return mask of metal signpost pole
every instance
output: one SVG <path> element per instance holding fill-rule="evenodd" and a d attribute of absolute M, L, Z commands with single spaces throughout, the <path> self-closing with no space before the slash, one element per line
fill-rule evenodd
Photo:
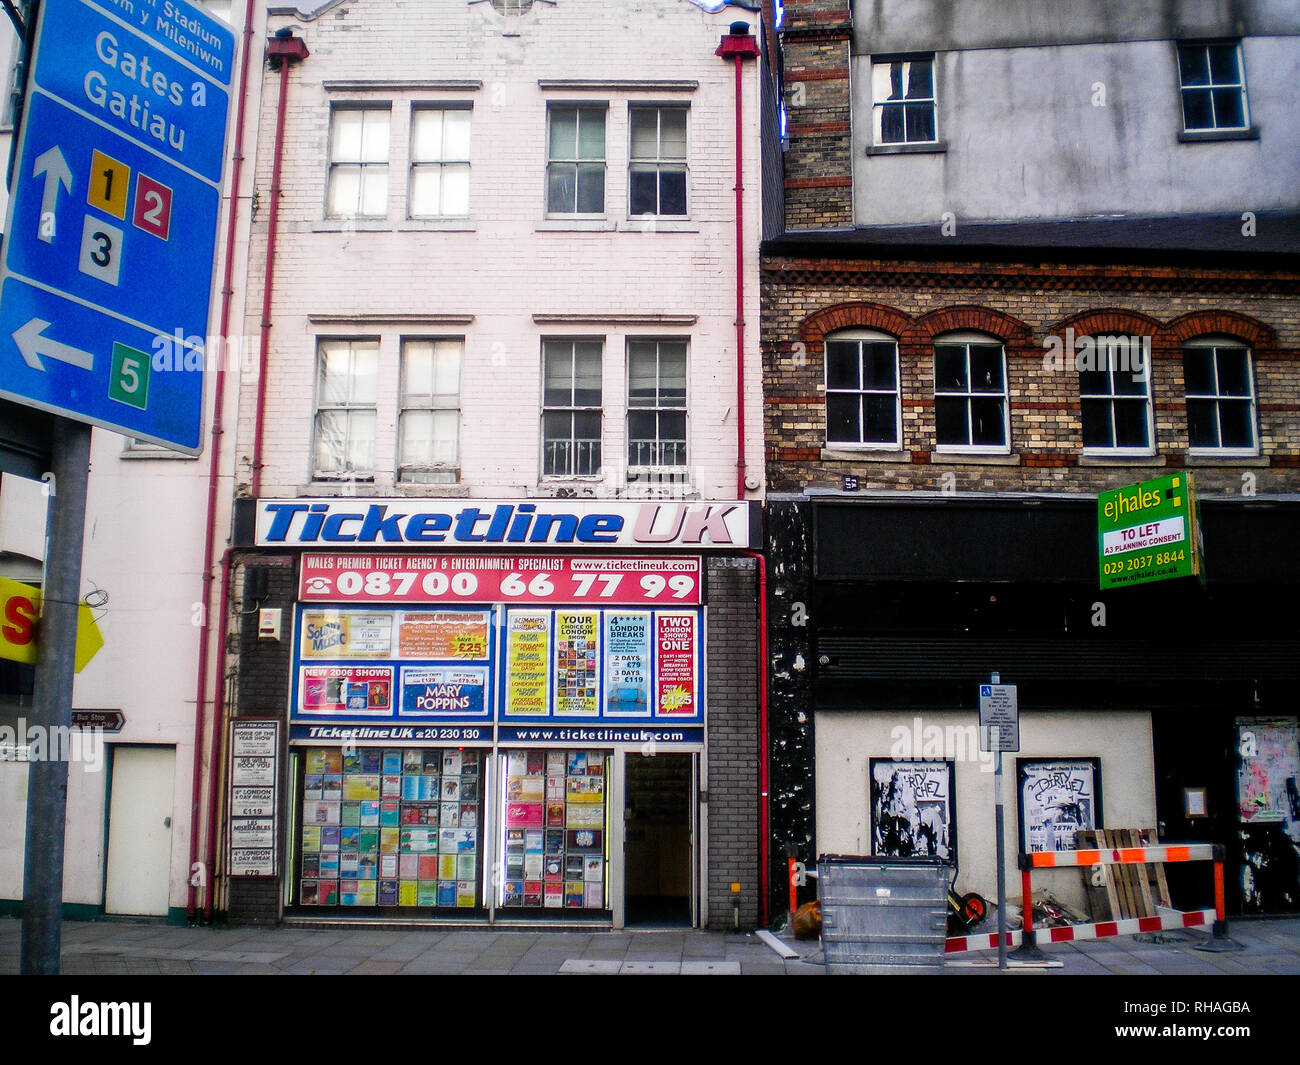
<path fill-rule="evenodd" d="M 1004 829 L 1003 768 L 1002 744 L 998 735 L 998 726 L 992 726 L 990 730 L 996 755 L 994 782 L 995 804 L 995 824 L 997 881 L 998 965 L 1000 971 L 1007 968 L 1005 893 L 1005 852 Z M 992 685 L 1000 685 L 1000 674 L 992 673 L 990 679 Z"/>
<path fill-rule="evenodd" d="M 69 419 L 55 418 L 53 429 L 53 476 L 47 528 L 46 571 L 40 626 L 40 658 L 36 668 L 32 724 L 36 730 L 33 739 L 44 737 L 44 750 L 29 763 L 20 970 L 23 974 L 56 975 L 59 970 L 69 744 L 91 428 Z"/>

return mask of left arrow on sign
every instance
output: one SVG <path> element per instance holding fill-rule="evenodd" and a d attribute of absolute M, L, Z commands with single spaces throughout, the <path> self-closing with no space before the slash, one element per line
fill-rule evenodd
<path fill-rule="evenodd" d="M 41 335 L 52 323 L 38 318 L 34 318 L 12 334 L 14 340 L 27 364 L 34 369 L 44 372 L 45 368 L 40 360 L 40 356 L 52 358 L 89 371 L 93 369 L 93 354 Z"/>
<path fill-rule="evenodd" d="M 72 191 L 72 175 L 60 148 L 56 145 L 40 155 L 34 161 L 32 177 L 36 178 L 44 175 L 45 179 L 37 237 L 43 242 L 52 243 L 55 232 L 55 211 L 60 184 L 70 195 Z"/>

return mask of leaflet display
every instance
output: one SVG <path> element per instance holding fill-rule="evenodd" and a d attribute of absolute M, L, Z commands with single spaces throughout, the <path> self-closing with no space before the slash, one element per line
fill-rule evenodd
<path fill-rule="evenodd" d="M 447 748 L 370 748 L 308 747 L 304 754 L 298 905 L 321 907 L 381 907 L 464 909 L 480 907 L 481 840 L 484 758 L 479 750 Z"/>
<path fill-rule="evenodd" d="M 553 749 L 549 750 L 509 750 L 502 755 L 505 799 L 500 858 L 504 876 L 498 903 L 502 907 L 544 909 L 607 909 L 607 751 Z"/>

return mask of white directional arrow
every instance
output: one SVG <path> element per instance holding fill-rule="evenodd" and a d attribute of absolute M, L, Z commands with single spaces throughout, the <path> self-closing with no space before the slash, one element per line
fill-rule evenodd
<path fill-rule="evenodd" d="M 46 370 L 40 359 L 40 355 L 64 362 L 88 371 L 93 369 L 93 354 L 43 336 L 43 332 L 52 323 L 38 318 L 34 318 L 12 334 L 13 338 L 26 362 L 31 368 L 41 371 Z"/>
<path fill-rule="evenodd" d="M 55 229 L 54 218 L 59 186 L 63 186 L 70 195 L 72 191 L 72 175 L 60 148 L 56 145 L 34 159 L 33 178 L 45 176 L 40 218 L 38 222 L 38 238 L 47 243 L 52 243 Z"/>

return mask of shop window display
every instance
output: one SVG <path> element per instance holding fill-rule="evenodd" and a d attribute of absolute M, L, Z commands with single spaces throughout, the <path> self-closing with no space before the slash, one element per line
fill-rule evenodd
<path fill-rule="evenodd" d="M 587 750 L 511 750 L 504 754 L 506 796 L 503 847 L 504 882 L 501 903 L 504 907 L 601 910 L 606 908 L 606 836 L 607 752 Z"/>
<path fill-rule="evenodd" d="M 479 751 L 453 749 L 305 748 L 298 904 L 305 906 L 471 908 L 479 906 L 480 857 L 483 762 Z"/>

